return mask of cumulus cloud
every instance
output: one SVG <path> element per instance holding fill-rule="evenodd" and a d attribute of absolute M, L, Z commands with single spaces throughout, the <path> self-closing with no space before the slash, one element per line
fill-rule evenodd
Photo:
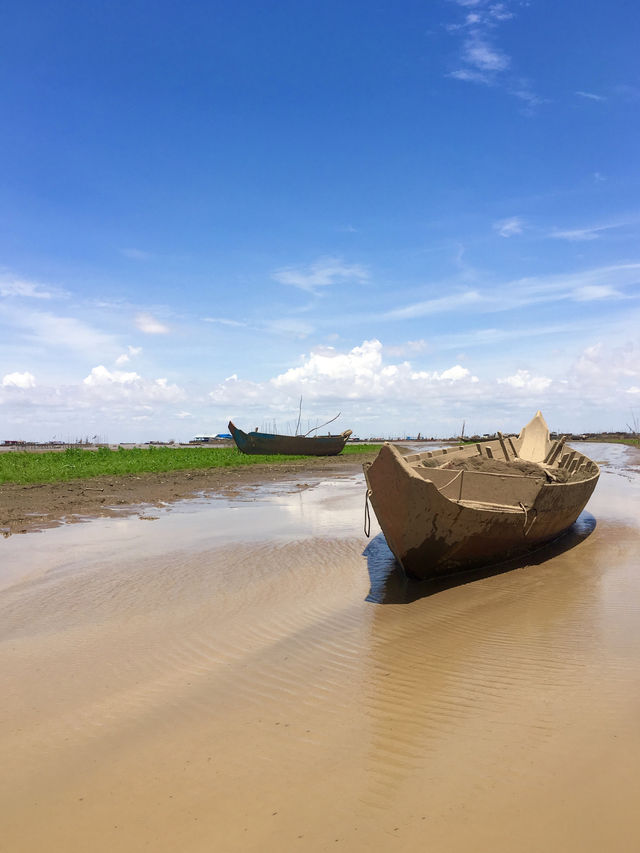
<path fill-rule="evenodd" d="M 263 383 L 258 383 L 231 377 L 212 391 L 209 396 L 213 402 L 236 405 L 247 404 L 260 400 L 270 400 L 272 405 L 282 404 L 293 397 L 303 393 L 305 400 L 323 400 L 400 401 L 418 397 L 425 400 L 430 388 L 439 388 L 445 395 L 462 385 L 475 385 L 479 380 L 466 368 L 456 364 L 441 371 L 415 370 L 408 361 L 397 363 L 385 363 L 383 359 L 383 346 L 378 339 L 363 342 L 345 353 L 330 347 L 315 350 L 303 358 L 299 366 L 291 368 Z"/>
<path fill-rule="evenodd" d="M 132 357 L 139 355 L 142 350 L 142 347 L 134 347 L 129 345 L 127 348 L 127 352 L 121 354 L 116 358 L 115 363 L 119 366 L 128 362 L 129 362 Z"/>
<path fill-rule="evenodd" d="M 92 369 L 90 374 L 83 380 L 84 384 L 90 386 L 103 386 L 111 384 L 126 384 L 135 382 L 140 380 L 141 378 L 136 372 L 109 371 L 104 365 L 98 365 Z"/>
<path fill-rule="evenodd" d="M 358 264 L 346 264 L 340 258 L 320 258 L 305 268 L 288 267 L 279 269 L 272 273 L 272 278 L 280 283 L 293 286 L 314 294 L 324 287 L 352 281 L 361 282 L 368 280 L 369 276 L 368 271 L 362 266 Z"/>
<path fill-rule="evenodd" d="M 621 392 L 634 393 L 632 389 L 640 386 L 640 344 L 635 340 L 626 340 L 617 345 L 601 341 L 584 349 L 576 360 L 568 374 L 568 387 L 575 389 L 584 403 L 595 405 L 601 410 L 616 411 L 620 404 L 620 396 Z"/>
<path fill-rule="evenodd" d="M 552 383 L 552 379 L 544 376 L 536 376 L 531 374 L 528 370 L 520 369 L 513 375 L 503 378 L 497 380 L 498 384 L 502 384 L 507 385 L 515 389 L 520 390 L 539 392 L 546 390 Z"/>
<path fill-rule="evenodd" d="M 35 377 L 30 372 L 26 371 L 21 373 L 17 372 L 7 374 L 3 377 L 2 384 L 3 387 L 15 387 L 24 389 L 33 388 L 36 384 Z"/>
<path fill-rule="evenodd" d="M 134 400 L 139 403 L 153 401 L 176 402 L 184 398 L 184 391 L 174 384 L 170 384 L 166 378 L 150 379 L 144 378 L 135 372 L 128 372 L 115 370 L 111 371 L 102 364 L 92 368 L 90 373 L 83 381 L 82 385 L 95 396 L 104 399 Z"/>
<path fill-rule="evenodd" d="M 136 315 L 135 322 L 138 329 L 146 334 L 165 334 L 169 332 L 169 328 L 154 317 L 149 313 L 143 312 Z"/>

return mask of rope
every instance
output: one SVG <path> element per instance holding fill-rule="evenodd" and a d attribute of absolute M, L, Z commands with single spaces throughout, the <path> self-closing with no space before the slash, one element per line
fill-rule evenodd
<path fill-rule="evenodd" d="M 369 505 L 369 498 L 371 494 L 371 490 L 368 489 L 365 494 L 365 506 L 364 529 L 365 537 L 370 538 L 370 533 L 371 523 Z"/>
<path fill-rule="evenodd" d="M 438 487 L 438 490 L 441 491 L 445 489 L 449 486 L 459 477 L 464 473 L 463 469 L 460 469 L 456 474 L 449 482 L 444 485 L 440 487 Z"/>
<path fill-rule="evenodd" d="M 524 519 L 523 528 L 525 537 L 528 535 L 537 519 L 537 510 L 534 509 L 535 514 L 527 530 L 528 511 L 522 502 L 519 502 L 519 506 L 523 511 L 524 515 Z"/>

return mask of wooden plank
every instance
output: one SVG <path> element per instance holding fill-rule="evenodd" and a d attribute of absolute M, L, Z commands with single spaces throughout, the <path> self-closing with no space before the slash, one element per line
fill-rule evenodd
<path fill-rule="evenodd" d="M 505 461 L 509 462 L 510 460 L 503 434 L 498 431 L 497 434 L 500 445 L 505 458 Z"/>

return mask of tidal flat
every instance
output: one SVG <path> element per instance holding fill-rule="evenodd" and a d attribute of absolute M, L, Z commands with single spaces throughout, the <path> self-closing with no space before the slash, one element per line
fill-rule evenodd
<path fill-rule="evenodd" d="M 601 479 L 585 511 L 566 538 L 514 564 L 433 586 L 404 579 L 373 520 L 370 540 L 363 535 L 365 480 L 355 470 L 291 470 L 263 483 L 238 482 L 232 492 L 139 509 L 139 513 L 58 526 L 0 540 L 0 666 L 3 695 L 0 745 L 5 756 L 0 787 L 1 848 L 13 853 L 103 851 L 235 851 L 414 850 L 571 851 L 633 850 L 639 848 L 640 748 L 640 451 L 618 444 L 584 444 L 584 451 L 601 465 Z"/>

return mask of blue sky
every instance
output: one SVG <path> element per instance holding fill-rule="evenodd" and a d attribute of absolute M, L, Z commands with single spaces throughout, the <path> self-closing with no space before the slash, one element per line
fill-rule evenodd
<path fill-rule="evenodd" d="M 23 2 L 5 10 L 0 58 L 2 104 L 0 220 L 0 438 L 50 439 L 96 436 L 112 441 L 189 438 L 197 433 L 225 431 L 230 416 L 242 427 L 294 428 L 302 395 L 304 423 L 315 424 L 342 412 L 334 427 L 362 435 L 453 435 L 465 419 L 468 431 L 516 430 L 540 408 L 553 430 L 623 429 L 640 410 L 640 225 L 638 12 L 631 3 L 467 0 L 220 2 Z"/>

